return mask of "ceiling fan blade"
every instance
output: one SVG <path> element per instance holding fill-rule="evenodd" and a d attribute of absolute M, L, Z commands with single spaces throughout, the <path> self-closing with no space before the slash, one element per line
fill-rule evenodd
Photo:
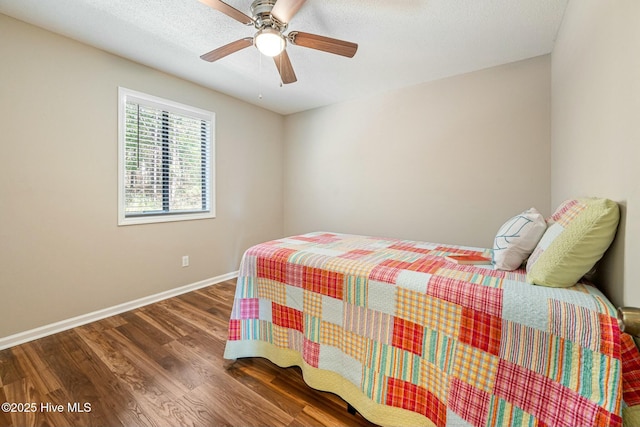
<path fill-rule="evenodd" d="M 274 61 L 282 80 L 283 84 L 288 84 L 296 82 L 297 78 L 294 71 L 286 50 L 283 50 L 282 53 L 274 57 Z"/>
<path fill-rule="evenodd" d="M 253 19 L 245 14 L 224 2 L 220 0 L 198 0 L 202 3 L 229 16 L 230 17 L 246 25 L 250 25 L 254 23 Z"/>
<path fill-rule="evenodd" d="M 230 54 L 245 48 L 253 45 L 253 38 L 248 37 L 233 42 L 211 51 L 200 56 L 200 58 L 204 60 L 209 62 L 213 62 L 218 60 Z"/>
<path fill-rule="evenodd" d="M 293 17 L 302 6 L 306 0 L 278 0 L 271 11 L 271 15 L 275 17 L 279 21 L 285 24 L 290 22 Z"/>
<path fill-rule="evenodd" d="M 318 50 L 351 58 L 354 56 L 358 48 L 356 43 L 345 41 L 308 33 L 294 31 L 289 33 L 288 37 L 291 42 L 296 45 Z"/>

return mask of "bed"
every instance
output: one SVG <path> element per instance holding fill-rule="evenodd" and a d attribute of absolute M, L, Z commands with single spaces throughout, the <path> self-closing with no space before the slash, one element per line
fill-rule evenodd
<path fill-rule="evenodd" d="M 584 282 L 561 288 L 530 284 L 524 267 L 511 271 L 498 270 L 492 265 L 459 265 L 445 258 L 451 254 L 493 255 L 490 249 L 324 232 L 317 232 L 265 242 L 246 250 L 241 263 L 224 358 L 265 357 L 281 367 L 299 366 L 309 386 L 337 394 L 369 420 L 380 425 L 490 426 L 515 425 L 617 426 L 640 405 L 640 357 L 631 337 L 619 331 L 615 308 L 598 289 Z"/>

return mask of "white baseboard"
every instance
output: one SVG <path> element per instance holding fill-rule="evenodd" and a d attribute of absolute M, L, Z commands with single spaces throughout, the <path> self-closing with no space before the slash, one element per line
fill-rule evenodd
<path fill-rule="evenodd" d="M 166 291 L 117 305 L 82 315 L 29 330 L 5 337 L 0 338 L 0 350 L 8 348 L 73 328 L 147 305 L 189 292 L 202 288 L 220 283 L 238 277 L 238 271 L 222 275 Z"/>

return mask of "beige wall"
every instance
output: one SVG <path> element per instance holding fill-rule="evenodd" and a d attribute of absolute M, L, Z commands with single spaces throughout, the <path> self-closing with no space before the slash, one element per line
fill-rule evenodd
<path fill-rule="evenodd" d="M 508 218 L 534 205 L 546 215 L 550 209 L 550 57 L 545 56 L 416 86 L 382 95 L 287 116 L 285 122 L 285 233 L 290 234 L 321 230 L 390 236 L 411 239 L 490 247 L 498 227 Z"/>
<path fill-rule="evenodd" d="M 638 190 L 640 179 L 640 3 L 636 0 L 570 0 L 552 57 L 552 204 L 556 205 L 566 198 L 578 196 L 594 196 L 605 197 L 618 201 L 622 207 L 622 221 L 614 246 L 603 262 L 599 281 L 608 296 L 615 304 L 640 306 L 640 273 L 637 268 L 640 257 L 640 194 Z"/>
<path fill-rule="evenodd" d="M 0 15 L 0 265 L 1 337 L 210 278 L 237 270 L 241 254 L 249 245 L 283 235 L 282 141 L 284 120 L 281 116 L 57 35 Z M 216 112 L 217 219 L 117 227 L 117 89 L 122 86 Z M 181 255 L 190 255 L 191 267 L 181 268 Z"/>

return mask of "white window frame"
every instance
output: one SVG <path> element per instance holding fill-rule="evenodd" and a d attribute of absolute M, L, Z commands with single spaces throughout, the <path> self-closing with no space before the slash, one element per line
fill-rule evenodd
<path fill-rule="evenodd" d="M 118 91 L 118 226 L 205 219 L 215 218 L 216 199 L 215 194 L 215 113 L 169 100 L 125 88 L 119 86 Z M 211 128 L 209 146 L 209 168 L 207 172 L 208 181 L 206 198 L 209 209 L 197 212 L 175 213 L 155 213 L 147 215 L 141 215 L 127 216 L 125 210 L 126 203 L 125 198 L 125 165 L 126 129 L 126 106 L 127 100 L 131 100 L 163 109 L 167 111 L 196 117 L 211 122 Z"/>

